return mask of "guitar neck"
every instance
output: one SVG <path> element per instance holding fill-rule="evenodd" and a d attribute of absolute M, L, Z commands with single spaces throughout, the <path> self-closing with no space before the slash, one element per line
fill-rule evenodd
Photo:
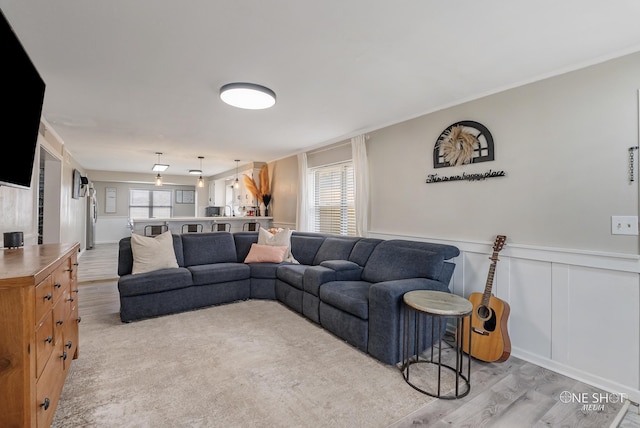
<path fill-rule="evenodd" d="M 490 265 L 486 283 L 485 288 L 482 299 L 482 306 L 489 306 L 490 296 L 491 298 L 492 287 L 494 279 L 496 264 L 496 258 L 494 257 Z"/>

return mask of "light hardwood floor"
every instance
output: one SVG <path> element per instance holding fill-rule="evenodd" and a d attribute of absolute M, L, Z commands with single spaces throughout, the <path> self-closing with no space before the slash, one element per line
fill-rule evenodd
<path fill-rule="evenodd" d="M 488 363 L 472 360 L 471 390 L 468 396 L 457 400 L 435 400 L 413 413 L 401 418 L 390 427 L 397 428 L 422 426 L 437 427 L 592 427 L 597 428 L 615 426 L 626 428 L 640 428 L 640 418 L 637 405 L 631 404 L 625 414 L 623 403 L 594 404 L 592 408 L 576 402 L 563 403 L 559 396 L 565 391 L 578 395 L 606 394 L 604 391 L 512 356 L 505 363 Z M 94 249 L 83 252 L 79 260 L 78 276 L 80 285 L 79 306 L 80 314 L 106 314 L 119 312 L 119 302 L 117 290 L 117 244 L 97 244 Z"/>

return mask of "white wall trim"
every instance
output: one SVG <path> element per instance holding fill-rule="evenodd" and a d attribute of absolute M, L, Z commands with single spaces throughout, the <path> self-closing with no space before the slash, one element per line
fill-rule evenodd
<path fill-rule="evenodd" d="M 640 273 L 640 255 L 619 253 L 589 251 L 588 250 L 557 248 L 518 244 L 510 244 L 508 238 L 506 244 L 500 254 L 506 257 L 517 258 L 578 266 L 589 267 L 627 272 Z M 491 255 L 493 242 L 487 242 L 438 238 L 422 236 L 413 236 L 393 234 L 384 232 L 369 231 L 368 237 L 383 239 L 406 239 L 446 244 L 458 247 L 461 252 L 468 252 Z"/>

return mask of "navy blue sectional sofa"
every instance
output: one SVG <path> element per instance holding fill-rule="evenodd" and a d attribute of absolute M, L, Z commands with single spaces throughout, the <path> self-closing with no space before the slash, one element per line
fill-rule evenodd
<path fill-rule="evenodd" d="M 459 249 L 453 246 L 406 240 L 386 240 L 350 237 L 293 231 L 291 238 L 291 253 L 299 263 L 243 263 L 252 245 L 258 241 L 258 232 L 213 232 L 173 235 L 174 250 L 179 267 L 132 275 L 133 259 L 129 237 L 120 240 L 118 266 L 121 321 L 127 322 L 247 299 L 267 299 L 276 300 L 366 353 L 387 364 L 397 364 L 401 359 L 402 324 L 404 311 L 402 297 L 405 292 L 420 289 L 449 292 L 448 286 L 455 267 L 451 259 L 459 255 Z M 430 343 L 431 328 L 426 325 L 421 343 Z"/>

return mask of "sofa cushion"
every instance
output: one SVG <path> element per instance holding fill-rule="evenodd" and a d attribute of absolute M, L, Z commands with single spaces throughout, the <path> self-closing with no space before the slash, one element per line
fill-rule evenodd
<path fill-rule="evenodd" d="M 334 281 L 323 284 L 319 293 L 320 300 L 332 306 L 366 321 L 369 317 L 369 289 L 372 284 L 365 281 Z"/>
<path fill-rule="evenodd" d="M 320 247 L 325 240 L 325 236 L 311 233 L 301 233 L 297 232 L 292 234 L 291 239 L 291 249 L 293 257 L 301 264 L 306 265 L 312 265 L 317 252 Z"/>
<path fill-rule="evenodd" d="M 250 274 L 251 278 L 268 279 L 275 279 L 278 267 L 282 265 L 278 263 L 249 263 L 250 270 Z"/>
<path fill-rule="evenodd" d="M 290 285 L 303 291 L 303 277 L 305 270 L 309 267 L 308 265 L 294 264 L 288 264 L 279 266 L 276 272 L 276 277 L 281 280 Z"/>
<path fill-rule="evenodd" d="M 219 263 L 204 265 L 187 266 L 187 268 L 192 274 L 194 285 L 203 285 L 212 284 L 242 280 L 250 278 L 250 269 L 248 265 L 241 263 L 231 262 L 233 263 Z"/>
<path fill-rule="evenodd" d="M 363 238 L 358 240 L 354 246 L 349 257 L 349 260 L 361 266 L 365 266 L 366 262 L 377 245 L 383 241 L 382 239 L 368 238 Z"/>
<path fill-rule="evenodd" d="M 181 235 L 183 248 L 184 262 L 186 267 L 201 265 L 220 263 L 238 262 L 233 235 L 228 232 L 209 232 L 207 233 L 190 233 Z"/>
<path fill-rule="evenodd" d="M 291 251 L 288 246 L 263 245 L 259 244 L 252 244 L 250 251 L 244 261 L 244 263 L 257 263 L 264 262 L 279 263 L 283 262 L 286 253 Z"/>
<path fill-rule="evenodd" d="M 193 285 L 192 276 L 188 269 L 184 268 L 167 268 L 134 275 L 126 275 L 119 277 L 118 286 L 120 296 L 124 297 L 156 293 L 189 287 Z"/>
<path fill-rule="evenodd" d="M 348 237 L 328 237 L 323 241 L 314 258 L 313 265 L 318 265 L 327 260 L 348 260 L 348 259 L 353 248 L 356 243 L 360 238 Z"/>
<path fill-rule="evenodd" d="M 436 253 L 429 251 L 395 245 L 390 240 L 377 245 L 367 262 L 362 273 L 362 279 L 371 282 L 379 282 L 411 278 L 422 278 L 437 279 L 441 272 L 444 262 L 442 254 Z"/>
<path fill-rule="evenodd" d="M 233 234 L 237 256 L 237 260 L 240 261 L 244 260 L 248 254 L 253 243 L 257 243 L 258 239 L 258 232 L 237 232 Z"/>
<path fill-rule="evenodd" d="M 169 230 L 155 237 L 148 237 L 136 234 L 131 234 L 131 247 L 133 258 L 132 274 L 138 274 L 166 268 L 179 268 L 174 250 L 172 235 Z"/>

